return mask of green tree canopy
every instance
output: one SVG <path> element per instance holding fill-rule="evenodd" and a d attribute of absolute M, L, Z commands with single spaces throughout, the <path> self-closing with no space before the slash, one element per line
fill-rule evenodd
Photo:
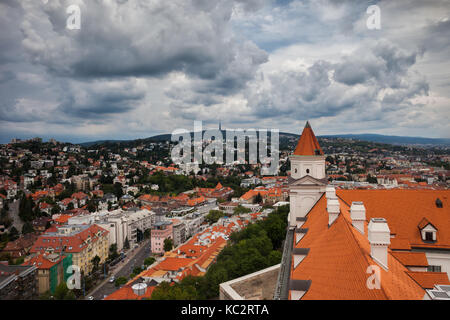
<path fill-rule="evenodd" d="M 173 246 L 173 240 L 170 238 L 166 238 L 164 241 L 164 248 L 163 246 L 165 252 L 172 250 Z"/>

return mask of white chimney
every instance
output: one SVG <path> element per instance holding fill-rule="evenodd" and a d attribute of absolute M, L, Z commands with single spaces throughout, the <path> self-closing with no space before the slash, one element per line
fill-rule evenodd
<path fill-rule="evenodd" d="M 390 243 L 390 230 L 388 226 L 387 221 L 383 218 L 372 218 L 369 223 L 368 228 L 368 238 L 371 248 L 371 256 L 376 262 L 380 264 L 386 269 L 388 269 L 388 247 Z"/>
<path fill-rule="evenodd" d="M 363 203 L 364 202 L 359 202 L 353 201 L 350 210 L 351 219 L 352 221 L 352 225 L 362 234 L 364 234 L 364 223 L 366 219 L 366 209 Z"/>
<path fill-rule="evenodd" d="M 329 221 L 328 225 L 331 226 L 331 225 L 337 218 L 339 214 L 340 210 L 340 205 L 338 200 L 336 196 L 333 198 L 327 198 L 327 209 L 329 216 Z"/>
<path fill-rule="evenodd" d="M 332 198 L 336 198 L 336 196 L 335 187 L 330 185 L 327 185 L 326 188 L 326 197 L 327 199 Z"/>

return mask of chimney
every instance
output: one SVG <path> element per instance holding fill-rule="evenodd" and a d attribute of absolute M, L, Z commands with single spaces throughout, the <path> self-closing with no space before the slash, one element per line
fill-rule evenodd
<path fill-rule="evenodd" d="M 336 196 L 335 187 L 330 185 L 327 185 L 326 188 L 326 197 L 327 199 L 332 198 L 336 198 Z"/>
<path fill-rule="evenodd" d="M 363 202 L 359 202 L 353 201 L 350 210 L 351 219 L 352 221 L 352 225 L 362 234 L 364 234 L 364 223 L 366 219 L 366 210 L 364 205 Z"/>
<path fill-rule="evenodd" d="M 337 197 L 333 198 L 327 198 L 327 209 L 329 216 L 329 226 L 336 220 L 339 214 L 340 210 L 340 206 Z"/>
<path fill-rule="evenodd" d="M 371 256 L 377 263 L 382 265 L 386 269 L 388 269 L 388 247 L 390 243 L 390 230 L 388 226 L 387 221 L 383 218 L 372 218 L 369 223 L 368 228 L 368 238 L 371 248 Z"/>
<path fill-rule="evenodd" d="M 335 187 L 327 184 L 326 189 L 327 209 L 329 216 L 329 226 L 335 221 L 338 216 L 340 211 L 340 207 L 338 199 L 335 192 Z"/>

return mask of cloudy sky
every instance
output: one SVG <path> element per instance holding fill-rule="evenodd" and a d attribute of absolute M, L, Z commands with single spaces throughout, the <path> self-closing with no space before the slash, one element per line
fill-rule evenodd
<path fill-rule="evenodd" d="M 221 119 L 223 128 L 277 128 L 281 131 L 300 133 L 306 120 L 310 121 L 317 135 L 328 134 L 363 133 L 450 138 L 450 4 L 448 0 L 405 0 L 391 1 L 338 0 L 86 0 L 0 0 L 0 143 L 8 142 L 12 137 L 25 138 L 36 136 L 74 142 L 98 140 L 143 138 L 180 128 L 193 129 L 193 120 L 202 120 L 206 128 L 213 128 Z M 366 11 L 370 5 L 378 5 L 381 15 L 381 30 L 371 30 L 366 26 L 370 15 Z M 80 30 L 70 30 L 66 26 L 72 15 L 67 9 L 71 4 L 80 7 Z"/>

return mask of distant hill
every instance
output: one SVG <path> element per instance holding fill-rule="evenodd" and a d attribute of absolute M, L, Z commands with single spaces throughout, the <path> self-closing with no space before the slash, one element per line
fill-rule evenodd
<path fill-rule="evenodd" d="M 93 145 L 99 145 L 109 143 L 126 142 L 133 141 L 131 140 L 100 140 L 96 141 L 93 141 L 89 142 L 79 143 L 77 144 L 85 147 L 89 147 Z"/>
<path fill-rule="evenodd" d="M 390 144 L 409 145 L 433 145 L 450 146 L 450 139 L 429 138 L 419 137 L 393 136 L 391 136 L 376 134 L 348 134 L 344 135 L 331 135 L 319 136 L 325 138 L 340 138 L 360 140 L 374 142 Z"/>
<path fill-rule="evenodd" d="M 343 134 L 339 135 L 326 135 L 318 136 L 318 138 L 340 138 L 358 140 L 388 144 L 407 145 L 422 145 L 445 146 L 450 146 L 450 139 L 432 138 L 397 136 L 391 136 L 376 134 Z M 145 143 L 152 141 L 154 142 L 163 141 L 171 141 L 171 134 L 161 134 L 147 138 L 131 140 L 103 140 L 81 143 L 80 145 L 87 147 L 104 144 L 113 143 L 125 143 L 139 140 Z M 291 133 L 279 132 L 280 138 L 299 138 L 300 135 Z M 225 130 L 224 133 L 225 138 Z"/>

